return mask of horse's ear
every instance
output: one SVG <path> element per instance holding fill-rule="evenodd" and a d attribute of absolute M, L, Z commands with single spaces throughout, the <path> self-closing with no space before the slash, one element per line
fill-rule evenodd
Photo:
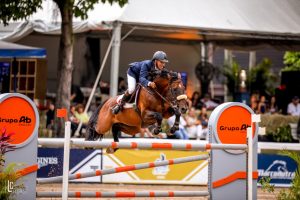
<path fill-rule="evenodd" d="M 161 72 L 161 77 L 168 77 L 169 73 L 170 72 L 166 69 L 162 69 Z"/>
<path fill-rule="evenodd" d="M 179 73 L 175 72 L 170 72 L 169 75 L 170 73 L 170 78 L 173 80 L 177 80 L 179 77 Z"/>

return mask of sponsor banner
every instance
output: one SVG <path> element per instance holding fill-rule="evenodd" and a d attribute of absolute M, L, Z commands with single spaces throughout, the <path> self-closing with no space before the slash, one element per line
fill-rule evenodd
<path fill-rule="evenodd" d="M 106 175 L 102 177 L 92 177 L 73 181 L 76 182 L 93 182 L 116 183 L 128 183 L 175 184 L 180 184 L 187 185 L 191 184 L 200 185 L 206 185 L 208 180 L 208 161 L 196 161 L 192 162 L 179 164 L 152 168 Z M 206 154 L 208 152 L 184 151 L 163 150 L 159 151 L 149 150 L 130 150 L 120 149 L 114 154 L 104 154 L 102 159 L 102 150 L 71 149 L 70 162 L 70 173 L 80 173 L 94 171 L 100 169 L 107 169 L 136 164 L 165 160 L 202 154 Z M 290 186 L 291 182 L 294 177 L 297 166 L 295 161 L 288 157 L 279 155 L 258 154 L 258 165 L 259 179 L 266 176 L 271 178 L 271 184 L 275 184 L 275 186 Z M 57 176 L 61 176 L 63 171 L 63 148 L 38 148 L 38 161 L 39 169 L 37 174 L 38 178 L 43 178 Z"/>
<path fill-rule="evenodd" d="M 40 178 L 52 177 L 57 176 L 61 176 L 63 172 L 63 148 L 38 148 L 38 156 L 37 160 L 39 168 L 37 173 L 37 177 Z M 89 163 L 87 162 L 83 164 L 83 161 L 87 159 L 95 150 L 75 149 L 71 149 L 70 154 L 70 169 L 76 172 L 82 167 L 78 167 L 82 165 L 89 166 Z M 100 162 L 96 167 L 92 166 L 90 166 L 91 170 L 94 168 L 100 169 L 101 167 Z"/>
<path fill-rule="evenodd" d="M 178 184 L 183 184 L 206 185 L 208 180 L 208 164 L 207 160 L 203 161 L 197 161 L 179 164 L 163 166 L 153 168 L 137 170 L 128 172 L 124 172 L 116 174 L 107 175 L 103 176 L 103 183 L 139 183 Z M 159 161 L 204 154 L 208 152 L 183 151 L 165 150 L 157 151 L 159 150 L 133 150 L 119 149 L 116 153 L 112 154 L 104 154 L 103 161 L 103 169 L 107 169 L 143 163 Z"/>
<path fill-rule="evenodd" d="M 259 154 L 258 157 L 258 166 L 259 180 L 263 177 L 270 177 L 271 179 L 270 183 L 276 186 L 290 186 L 293 178 L 295 177 L 295 172 L 297 168 L 297 165 L 295 161 L 289 157 L 288 156 L 278 155 L 263 154 Z"/>

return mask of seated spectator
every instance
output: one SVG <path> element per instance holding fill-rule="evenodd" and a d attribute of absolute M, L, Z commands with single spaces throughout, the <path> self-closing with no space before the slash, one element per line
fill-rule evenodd
<path fill-rule="evenodd" d="M 201 125 L 203 122 L 208 122 L 208 116 L 207 109 L 204 105 L 201 109 L 201 110 L 198 116 L 198 119 L 200 122 Z"/>
<path fill-rule="evenodd" d="M 200 138 L 200 136 L 202 131 L 202 127 L 199 120 L 198 120 L 196 115 L 195 108 L 194 109 L 193 107 L 189 109 L 188 114 L 184 117 L 186 121 L 187 125 L 187 131 L 189 138 L 201 139 Z"/>
<path fill-rule="evenodd" d="M 202 130 L 201 134 L 200 139 L 205 140 L 207 140 L 208 142 L 209 138 L 208 123 L 209 122 L 204 121 L 203 120 L 201 124 L 202 126 Z"/>
<path fill-rule="evenodd" d="M 123 77 L 119 77 L 118 80 L 118 93 L 119 95 L 124 93 L 127 89 L 126 83 L 124 78 Z"/>
<path fill-rule="evenodd" d="M 192 95 L 191 100 L 191 106 L 195 108 L 196 109 L 201 109 L 201 108 L 203 104 L 201 101 L 200 97 L 200 93 L 195 91 Z"/>
<path fill-rule="evenodd" d="M 76 117 L 75 115 L 76 111 L 76 107 L 75 105 L 71 105 L 70 110 L 70 115 L 69 120 L 71 123 L 71 137 L 73 137 L 74 136 L 80 122 Z"/>
<path fill-rule="evenodd" d="M 204 105 L 206 106 L 207 110 L 212 110 L 219 105 L 219 104 L 211 100 L 210 96 L 209 94 L 205 94 L 204 98 L 201 100 Z"/>
<path fill-rule="evenodd" d="M 81 137 L 84 129 L 85 131 L 85 129 L 87 125 L 89 120 L 89 116 L 84 111 L 84 106 L 81 104 L 79 104 L 77 105 L 75 111 L 76 109 L 75 116 L 76 118 L 79 122 L 78 126 L 79 124 L 80 126 L 80 122 L 82 126 L 81 125 L 80 131 L 80 135 Z M 77 128 L 78 130 L 78 127 Z"/>
<path fill-rule="evenodd" d="M 204 139 L 208 140 L 208 122 L 209 118 L 208 117 L 207 108 L 204 106 L 203 106 L 198 116 L 198 120 L 200 121 L 202 129 L 201 128 L 201 132 L 199 138 L 196 139 Z"/>
<path fill-rule="evenodd" d="M 278 108 L 276 100 L 276 97 L 274 96 L 272 96 L 270 100 L 269 113 L 272 114 L 278 113 Z"/>
<path fill-rule="evenodd" d="M 89 120 L 89 115 L 88 117 L 87 113 L 84 112 L 84 106 L 82 104 L 78 104 L 76 107 L 75 117 L 81 122 L 86 125 L 87 124 Z"/>
<path fill-rule="evenodd" d="M 260 100 L 258 104 L 258 108 L 257 110 L 258 114 L 263 114 L 267 112 L 267 109 L 266 98 L 263 94 L 260 98 Z"/>
<path fill-rule="evenodd" d="M 255 112 L 253 113 L 258 113 L 258 94 L 255 93 L 251 95 L 250 100 L 250 105 L 251 109 Z"/>
<path fill-rule="evenodd" d="M 300 109 L 299 98 L 300 97 L 296 96 L 294 98 L 293 96 L 292 102 L 288 104 L 287 112 L 289 115 L 296 116 L 300 116 Z"/>
<path fill-rule="evenodd" d="M 189 139 L 187 131 L 185 130 L 186 122 L 182 116 L 180 117 L 179 130 L 178 130 L 173 134 L 175 135 L 177 139 L 182 139 L 187 140 Z M 173 117 L 168 118 L 167 122 L 170 128 L 171 127 L 174 125 L 175 121 L 175 115 L 171 116 Z"/>

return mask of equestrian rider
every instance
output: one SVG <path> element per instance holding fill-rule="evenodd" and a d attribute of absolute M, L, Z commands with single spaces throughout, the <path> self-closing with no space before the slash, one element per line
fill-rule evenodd
<path fill-rule="evenodd" d="M 155 83 L 148 80 L 147 79 L 148 74 L 151 70 L 155 69 L 156 70 L 160 70 L 164 69 L 166 63 L 168 63 L 167 56 L 165 52 L 161 51 L 156 51 L 153 56 L 152 60 L 143 60 L 145 61 L 131 63 L 129 68 L 127 72 L 128 88 L 119 103 L 112 108 L 112 112 L 113 114 L 117 114 L 120 110 L 122 110 L 125 103 L 130 99 L 131 95 L 135 90 L 137 81 L 138 82 L 145 87 L 149 86 L 154 89 L 156 88 L 156 84 Z"/>

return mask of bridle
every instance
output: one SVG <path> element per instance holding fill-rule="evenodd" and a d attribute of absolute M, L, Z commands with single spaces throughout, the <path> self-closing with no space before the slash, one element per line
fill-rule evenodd
<path fill-rule="evenodd" d="M 172 80 L 170 80 L 167 87 L 168 87 L 168 89 L 171 95 L 172 99 L 170 99 L 167 97 L 165 97 L 161 94 L 155 89 L 151 89 L 155 94 L 159 96 L 162 100 L 170 105 L 171 105 L 172 108 L 176 108 L 177 106 L 176 102 L 184 99 L 187 99 L 187 95 L 183 94 L 176 96 L 176 93 L 175 95 L 174 91 L 172 87 L 171 88 Z"/>

